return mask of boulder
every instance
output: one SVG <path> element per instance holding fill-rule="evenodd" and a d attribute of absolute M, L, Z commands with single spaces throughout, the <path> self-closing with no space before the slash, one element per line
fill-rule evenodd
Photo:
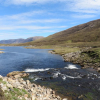
<path fill-rule="evenodd" d="M 13 87 L 12 85 L 8 83 L 6 86 L 10 88 L 14 88 Z"/>
<path fill-rule="evenodd" d="M 66 98 L 62 99 L 65 100 L 69 100 Z"/>
<path fill-rule="evenodd" d="M 12 72 L 8 74 L 7 73 L 7 77 L 15 78 L 16 80 L 16 78 L 25 77 L 29 76 L 29 74 L 24 72 L 25 71 L 15 71 L 13 72 Z"/>
<path fill-rule="evenodd" d="M 23 72 L 18 71 L 14 71 L 12 72 L 7 74 L 7 77 L 16 76 L 14 75 L 22 74 L 24 72 L 22 71 Z"/>
<path fill-rule="evenodd" d="M 97 71 L 100 72 L 100 68 L 98 68 Z"/>

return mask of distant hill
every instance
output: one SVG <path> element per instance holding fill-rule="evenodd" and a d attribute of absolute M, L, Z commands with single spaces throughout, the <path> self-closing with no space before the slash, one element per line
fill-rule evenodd
<path fill-rule="evenodd" d="M 54 34 L 40 40 L 38 40 L 31 42 L 25 44 L 28 45 L 28 44 L 35 45 L 49 45 L 64 44 L 70 42 L 93 42 L 100 41 L 100 19 L 96 20 L 83 24 L 76 26 L 73 27 L 68 29 Z"/>
<path fill-rule="evenodd" d="M 13 44 L 24 43 L 37 40 L 45 37 L 41 36 L 34 36 L 36 37 L 32 37 L 25 39 L 15 39 L 3 40 L 0 41 L 0 44 Z"/>

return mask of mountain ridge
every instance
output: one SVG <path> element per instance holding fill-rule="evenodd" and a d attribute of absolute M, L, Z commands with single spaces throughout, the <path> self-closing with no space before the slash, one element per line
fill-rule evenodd
<path fill-rule="evenodd" d="M 0 40 L 0 44 L 13 44 L 24 43 L 37 40 L 45 37 L 41 36 L 34 36 L 36 37 L 32 37 L 25 39 L 20 38 L 18 39 L 12 39 L 4 40 Z"/>
<path fill-rule="evenodd" d="M 95 42 L 100 41 L 100 19 L 96 19 L 98 20 L 95 20 L 82 24 L 75 26 L 63 31 L 55 33 L 56 34 L 51 35 L 40 40 L 33 41 L 25 44 L 28 45 L 28 44 L 35 45 L 51 45 L 64 44 L 70 42 Z"/>

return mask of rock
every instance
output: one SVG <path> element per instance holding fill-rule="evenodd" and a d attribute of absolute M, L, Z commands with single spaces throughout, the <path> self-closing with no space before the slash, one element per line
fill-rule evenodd
<path fill-rule="evenodd" d="M 14 78 L 19 78 L 21 76 L 19 75 L 14 75 Z"/>
<path fill-rule="evenodd" d="M 79 98 L 79 99 L 83 97 L 83 95 L 81 95 L 77 97 Z"/>
<path fill-rule="evenodd" d="M 7 83 L 7 78 L 5 77 L 3 77 L 3 81 L 6 81 Z"/>
<path fill-rule="evenodd" d="M 23 73 L 21 77 L 28 77 L 30 75 L 27 73 Z"/>
<path fill-rule="evenodd" d="M 8 78 L 7 80 L 10 84 L 15 83 L 15 80 L 11 79 L 13 78 Z"/>
<path fill-rule="evenodd" d="M 14 88 L 13 87 L 12 85 L 8 83 L 6 86 L 10 88 Z"/>
<path fill-rule="evenodd" d="M 66 98 L 62 99 L 65 100 L 69 100 Z"/>
<path fill-rule="evenodd" d="M 3 91 L 7 90 L 7 87 L 3 85 L 1 85 Z"/>
<path fill-rule="evenodd" d="M 23 86 L 19 86 L 16 88 L 20 89 L 23 89 Z"/>
<path fill-rule="evenodd" d="M 26 83 L 22 78 L 18 78 L 18 81 L 21 83 L 25 82 Z"/>
<path fill-rule="evenodd" d="M 30 85 L 30 81 L 28 80 L 26 80 L 27 85 Z"/>
<path fill-rule="evenodd" d="M 0 79 L 3 79 L 3 76 L 0 75 Z"/>
<path fill-rule="evenodd" d="M 53 54 L 57 53 L 53 50 L 49 50 L 48 52 L 52 54 Z"/>
<path fill-rule="evenodd" d="M 17 75 L 24 73 L 24 71 L 20 72 L 21 71 L 14 71 L 12 72 L 8 74 L 7 73 L 7 77 L 9 77 Z"/>
<path fill-rule="evenodd" d="M 34 99 L 39 100 L 61 100 L 61 99 L 60 97 L 55 95 L 55 92 L 51 89 L 45 88 L 43 85 L 43 87 L 39 85 L 33 84 L 35 83 L 32 83 L 28 80 L 25 81 L 20 77 L 25 76 L 29 75 L 29 74 L 22 72 L 12 72 L 7 75 L 9 77 L 4 77 L 4 78 L 1 76 L 0 76 L 2 79 L 3 80 L 7 83 L 6 84 L 2 83 L 1 82 L 0 86 L 4 92 L 6 89 L 7 93 L 6 91 L 7 94 L 11 93 L 9 91 L 16 93 L 16 92 L 21 90 L 22 92 L 23 90 L 23 94 L 19 96 L 16 95 L 18 94 L 14 95 L 18 97 L 16 98 L 22 99 L 24 98 L 26 100 L 36 100 Z M 29 97 L 29 93 L 30 95 L 32 97 Z"/>
<path fill-rule="evenodd" d="M 23 96 L 28 98 L 28 94 L 26 94 Z"/>
<path fill-rule="evenodd" d="M 98 68 L 97 71 L 100 72 L 100 68 Z"/>
<path fill-rule="evenodd" d="M 35 100 L 37 98 L 33 95 L 35 94 L 33 92 L 32 95 L 31 100 Z"/>

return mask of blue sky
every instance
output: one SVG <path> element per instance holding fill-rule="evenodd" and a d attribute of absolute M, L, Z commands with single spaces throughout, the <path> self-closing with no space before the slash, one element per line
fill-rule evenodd
<path fill-rule="evenodd" d="M 55 33 L 69 28 L 77 25 L 85 23 L 90 21 L 95 20 L 100 18 L 100 0 L 0 0 L 0 40 L 7 39 L 27 38 L 29 37 L 36 36 L 45 36 L 45 37 Z"/>

